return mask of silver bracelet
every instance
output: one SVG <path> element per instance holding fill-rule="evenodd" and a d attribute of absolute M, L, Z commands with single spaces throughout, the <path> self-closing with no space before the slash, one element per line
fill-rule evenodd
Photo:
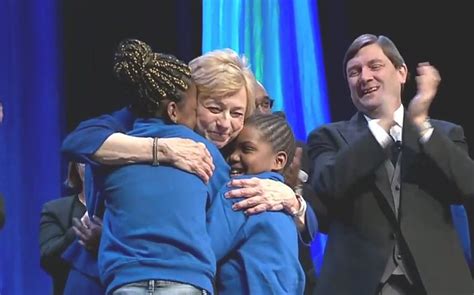
<path fill-rule="evenodd" d="M 153 166 L 157 166 L 159 165 L 158 156 L 158 137 L 154 137 L 153 140 L 153 146 L 152 155 L 153 159 L 152 164 Z"/>

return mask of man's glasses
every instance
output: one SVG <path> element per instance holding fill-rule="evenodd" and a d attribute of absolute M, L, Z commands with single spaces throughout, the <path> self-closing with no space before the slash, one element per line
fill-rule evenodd
<path fill-rule="evenodd" d="M 268 96 L 264 96 L 261 100 L 260 102 L 256 102 L 256 108 L 269 109 L 273 107 L 274 100 L 272 99 Z"/>

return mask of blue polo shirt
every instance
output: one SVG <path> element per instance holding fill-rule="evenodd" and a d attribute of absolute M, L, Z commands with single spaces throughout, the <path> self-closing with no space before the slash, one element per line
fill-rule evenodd
<path fill-rule="evenodd" d="M 218 260 L 218 269 L 216 277 L 216 287 L 219 294 L 303 294 L 305 279 L 305 275 L 298 258 L 298 232 L 292 217 L 283 211 L 271 212 L 271 211 L 249 216 L 240 211 L 234 211 L 231 206 L 242 199 L 226 199 L 223 194 L 232 188 L 225 186 L 220 192 L 208 211 L 208 230 L 212 240 L 212 245 Z M 279 181 L 283 181 L 283 177 L 278 173 L 266 172 L 256 175 L 246 175 L 238 178 L 249 178 L 254 177 Z"/>
<path fill-rule="evenodd" d="M 188 138 L 205 144 L 212 156 L 216 170 L 207 185 L 198 176 L 167 165 L 154 166 L 147 164 L 136 164 L 114 167 L 102 167 L 97 171 L 104 183 L 97 186 L 105 200 L 106 208 L 104 216 L 102 237 L 99 252 L 99 269 L 102 281 L 107 287 L 107 293 L 124 284 L 151 279 L 176 281 L 193 285 L 213 293 L 212 281 L 215 274 L 215 258 L 206 226 L 206 211 L 222 186 L 229 181 L 229 168 L 216 146 L 185 126 L 165 123 L 162 119 L 137 119 L 129 135 L 136 136 L 165 138 L 170 137 Z"/>

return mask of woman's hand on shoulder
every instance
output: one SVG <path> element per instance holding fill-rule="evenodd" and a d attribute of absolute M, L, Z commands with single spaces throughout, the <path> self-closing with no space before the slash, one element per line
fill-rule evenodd
<path fill-rule="evenodd" d="M 234 179 L 230 181 L 230 186 L 238 188 L 233 189 L 226 193 L 226 197 L 231 198 L 239 198 L 243 196 L 244 200 L 238 202 L 233 205 L 233 210 L 245 210 L 245 214 L 255 214 L 267 211 L 279 211 L 284 209 L 290 213 L 292 213 L 295 204 L 299 204 L 294 192 L 290 187 L 283 183 L 278 181 L 267 179 L 254 178 L 247 179 Z"/>
<path fill-rule="evenodd" d="M 212 175 L 215 167 L 214 166 L 211 154 L 203 143 L 194 141 L 190 139 L 178 138 L 161 138 L 158 140 L 159 148 L 159 155 L 158 157 L 159 161 L 167 162 L 172 165 L 187 172 L 194 173 L 207 183 Z"/>

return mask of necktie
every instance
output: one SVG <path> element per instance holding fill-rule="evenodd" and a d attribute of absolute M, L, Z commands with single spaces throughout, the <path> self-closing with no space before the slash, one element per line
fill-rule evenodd
<path fill-rule="evenodd" d="M 401 127 L 397 124 L 395 124 L 390 130 L 390 135 L 395 143 L 391 146 L 391 160 L 393 165 L 395 166 L 397 162 L 399 154 L 402 148 L 401 140 Z"/>
<path fill-rule="evenodd" d="M 394 139 L 394 143 L 391 147 L 391 161 L 393 165 L 393 166 L 397 166 L 396 165 L 398 158 L 400 152 L 402 147 L 401 141 L 397 140 L 395 141 Z"/>

